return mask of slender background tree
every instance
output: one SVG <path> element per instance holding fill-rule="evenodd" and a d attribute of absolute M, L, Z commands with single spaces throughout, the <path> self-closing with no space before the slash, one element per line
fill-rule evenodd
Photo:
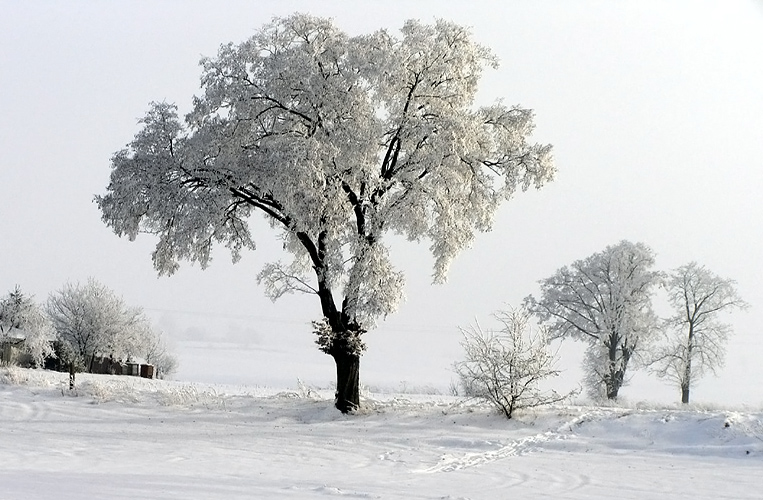
<path fill-rule="evenodd" d="M 588 344 L 584 365 L 587 386 L 593 395 L 603 394 L 609 399 L 616 399 L 620 389 L 626 381 L 627 370 L 634 356 L 645 351 L 656 329 L 657 320 L 652 309 L 651 291 L 658 283 L 659 273 L 651 270 L 654 264 L 654 254 L 645 244 L 622 241 L 599 252 L 560 269 L 552 276 L 540 282 L 541 292 L 540 298 L 528 296 L 524 303 L 549 329 L 550 338 L 572 338 L 584 341 Z"/>
<path fill-rule="evenodd" d="M 725 348 L 731 329 L 730 325 L 718 320 L 721 315 L 734 309 L 744 309 L 749 306 L 738 295 L 735 281 L 721 277 L 695 262 L 691 262 L 672 271 L 664 282 L 669 301 L 674 310 L 674 315 L 665 320 L 664 341 L 657 345 L 652 362 L 652 369 L 659 377 L 673 382 L 681 389 L 681 403 L 689 403 L 691 389 L 701 377 L 709 371 L 713 373 L 724 364 Z"/>
<path fill-rule="evenodd" d="M 159 236 L 152 262 L 160 274 L 173 274 L 181 259 L 207 266 L 214 243 L 228 246 L 234 260 L 255 245 L 247 221 L 255 211 L 265 215 L 279 232 L 293 261 L 267 264 L 258 278 L 273 299 L 296 290 L 317 295 L 321 317 L 316 323 L 319 347 L 334 358 L 337 370 L 336 407 L 346 413 L 359 405 L 359 368 L 363 333 L 374 326 L 376 320 L 394 311 L 403 297 L 403 275 L 392 266 L 383 236 L 390 230 L 415 241 L 428 240 L 434 259 L 434 282 L 444 281 L 452 259 L 471 242 L 476 231 L 489 231 L 496 207 L 519 189 L 539 188 L 555 174 L 549 146 L 528 143 L 533 124 L 531 110 L 500 104 L 477 108 L 473 105 L 483 68 L 497 65 L 490 50 L 476 43 L 467 29 L 442 20 L 431 26 L 408 20 L 397 37 L 384 30 L 351 38 L 326 19 L 299 14 L 276 19 L 243 43 L 222 45 L 217 57 L 202 60 L 202 96 L 195 98 L 193 110 L 182 123 L 173 104 L 153 104 L 133 142 L 113 156 L 111 180 L 106 195 L 95 197 L 105 222 L 116 234 L 134 239 L 141 231 Z"/>

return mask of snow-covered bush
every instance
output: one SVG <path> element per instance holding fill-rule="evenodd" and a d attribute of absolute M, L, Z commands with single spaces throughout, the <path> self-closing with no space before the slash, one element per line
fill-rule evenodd
<path fill-rule="evenodd" d="M 550 351 L 544 330 L 532 330 L 530 323 L 530 313 L 524 308 L 498 312 L 495 316 L 502 326 L 498 331 L 484 330 L 478 325 L 462 330 L 464 338 L 461 343 L 465 353 L 465 359 L 455 364 L 455 370 L 459 377 L 462 390 L 466 395 L 485 400 L 494 406 L 510 419 L 515 411 L 555 403 L 564 399 L 569 395 L 561 395 L 554 391 L 543 391 L 539 385 L 543 380 L 559 375 L 554 368 L 557 353 Z"/>

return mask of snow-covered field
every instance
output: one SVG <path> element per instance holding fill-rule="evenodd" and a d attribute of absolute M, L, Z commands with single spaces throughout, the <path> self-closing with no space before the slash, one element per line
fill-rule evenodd
<path fill-rule="evenodd" d="M 396 499 L 592 499 L 763 499 L 763 411 L 707 409 L 559 406 L 521 414 L 509 422 L 483 406 L 448 396 L 366 394 L 365 408 L 358 415 L 344 416 L 333 410 L 330 393 L 306 389 L 281 391 L 252 387 L 232 387 L 143 380 L 138 378 L 78 375 L 78 389 L 72 394 L 66 389 L 67 375 L 0 367 L 0 499 L 108 499 L 369 498 Z"/>

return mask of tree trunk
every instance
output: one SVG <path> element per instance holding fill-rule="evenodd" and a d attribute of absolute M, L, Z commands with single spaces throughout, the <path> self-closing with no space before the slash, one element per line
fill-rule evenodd
<path fill-rule="evenodd" d="M 624 374 L 623 370 L 615 370 L 613 369 L 608 375 L 605 386 L 606 386 L 607 399 L 612 400 L 616 400 L 619 394 L 619 390 L 622 386 L 624 382 Z"/>
<path fill-rule="evenodd" d="M 75 366 L 73 362 L 69 362 L 69 388 L 70 390 L 74 390 L 75 386 Z"/>
<path fill-rule="evenodd" d="M 616 373 L 613 377 L 615 379 L 606 384 L 607 400 L 616 400 L 618 396 L 619 390 L 622 384 L 615 378 L 617 375 Z"/>
<path fill-rule="evenodd" d="M 357 409 L 360 405 L 359 394 L 359 372 L 360 356 L 353 354 L 332 354 L 336 364 L 337 373 L 335 403 L 335 407 L 343 413 L 348 413 Z"/>
<path fill-rule="evenodd" d="M 622 385 L 624 378 L 623 370 L 617 370 L 617 350 L 619 343 L 619 338 L 615 333 L 611 333 L 608 346 L 609 362 L 607 378 L 605 383 L 607 396 L 607 400 L 616 400 L 618 396 L 619 390 Z"/>
<path fill-rule="evenodd" d="M 682 404 L 689 404 L 689 395 L 692 382 L 692 362 L 694 338 L 693 324 L 690 324 L 689 333 L 687 344 L 686 358 L 684 368 L 683 380 L 681 381 L 682 399 Z"/>
<path fill-rule="evenodd" d="M 298 238 L 311 257 L 318 282 L 318 295 L 320 299 L 322 313 L 331 332 L 319 333 L 319 345 L 321 350 L 334 358 L 337 372 L 335 400 L 335 407 L 344 414 L 355 411 L 360 406 L 359 389 L 359 374 L 360 354 L 363 349 L 358 337 L 364 332 L 355 321 L 348 316 L 346 310 L 348 302 L 348 296 L 343 300 L 341 313 L 337 308 L 327 275 L 324 259 L 326 254 L 326 245 L 327 233 L 324 229 L 318 236 L 317 244 L 314 244 L 306 233 L 297 233 Z"/>

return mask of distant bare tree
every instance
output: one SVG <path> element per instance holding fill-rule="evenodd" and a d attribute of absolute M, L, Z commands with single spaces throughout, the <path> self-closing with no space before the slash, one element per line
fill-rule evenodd
<path fill-rule="evenodd" d="M 147 364 L 152 364 L 156 369 L 156 378 L 164 378 L 170 376 L 177 370 L 178 364 L 177 358 L 170 352 L 162 332 L 153 328 L 150 324 L 146 323 L 146 328 L 143 334 L 141 343 L 137 351 L 138 356 L 144 358 Z"/>
<path fill-rule="evenodd" d="M 496 313 L 496 317 L 503 326 L 497 331 L 483 331 L 479 325 L 461 330 L 464 337 L 462 343 L 465 353 L 465 360 L 455 364 L 455 370 L 459 377 L 461 386 L 466 394 L 488 401 L 510 419 L 515 411 L 559 402 L 569 396 L 559 394 L 553 391 L 543 391 L 539 386 L 540 382 L 548 378 L 557 376 L 559 372 L 554 369 L 556 353 L 550 352 L 545 331 L 541 329 L 534 332 L 530 325 L 530 314 L 525 308 Z"/>
<path fill-rule="evenodd" d="M 689 403 L 691 387 L 708 371 L 715 373 L 716 369 L 724 366 L 725 346 L 731 329 L 730 325 L 718 321 L 719 313 L 736 308 L 743 309 L 749 306 L 739 297 L 735 287 L 735 281 L 722 278 L 695 262 L 691 262 L 674 270 L 667 278 L 665 284 L 668 293 L 669 301 L 676 313 L 665 322 L 665 341 L 656 347 L 653 359 L 653 371 L 660 377 L 675 383 L 681 390 L 681 403 Z"/>

